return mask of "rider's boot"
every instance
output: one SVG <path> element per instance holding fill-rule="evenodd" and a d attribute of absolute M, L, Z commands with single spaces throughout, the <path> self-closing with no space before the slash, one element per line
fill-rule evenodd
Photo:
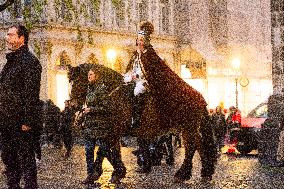
<path fill-rule="evenodd" d="M 140 94 L 134 97 L 133 109 L 132 118 L 132 126 L 130 127 L 134 128 L 138 128 L 140 125 L 140 123 L 142 115 L 144 108 L 144 100 L 145 96 L 144 94 Z"/>

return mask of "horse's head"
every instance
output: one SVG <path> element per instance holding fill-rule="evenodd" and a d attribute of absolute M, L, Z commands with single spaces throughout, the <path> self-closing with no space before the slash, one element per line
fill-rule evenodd
<path fill-rule="evenodd" d="M 98 72 L 101 76 L 101 80 L 102 78 L 107 86 L 111 89 L 113 89 L 122 83 L 123 80 L 123 76 L 117 72 L 113 70 L 102 65 L 96 64 L 91 64 L 85 63 L 83 64 L 78 65 L 80 66 L 73 67 L 69 67 L 68 76 L 69 81 L 71 84 L 71 94 L 70 96 L 73 101 L 77 102 L 77 103 L 80 108 L 84 104 L 88 85 L 88 73 L 91 68 L 94 67 L 97 73 Z"/>

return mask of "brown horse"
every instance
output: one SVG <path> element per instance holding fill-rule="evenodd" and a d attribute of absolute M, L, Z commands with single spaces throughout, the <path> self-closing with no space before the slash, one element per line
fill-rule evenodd
<path fill-rule="evenodd" d="M 191 178 L 192 163 L 192 159 L 196 150 L 199 152 L 201 159 L 202 166 L 201 175 L 204 179 L 211 179 L 215 170 L 216 154 L 216 150 L 213 139 L 211 126 L 209 123 L 209 116 L 206 108 L 190 112 L 189 116 L 181 116 L 179 124 L 165 124 L 158 115 L 160 110 L 157 107 L 155 98 L 151 95 L 148 96 L 141 119 L 141 125 L 133 131 L 131 131 L 131 134 L 148 141 L 153 139 L 158 136 L 166 134 L 170 132 L 182 132 L 182 134 L 185 150 L 185 157 L 182 165 L 175 175 L 175 182 L 182 182 Z M 110 87 L 109 95 L 111 98 L 110 108 L 112 112 L 110 116 L 114 128 L 113 132 L 114 136 L 124 136 L 128 134 L 131 126 L 132 108 L 129 87 L 124 84 L 122 75 L 112 70 L 101 65 L 82 64 L 78 66 L 70 68 L 69 73 L 69 79 L 72 83 L 71 98 L 77 100 L 79 105 L 83 105 L 85 98 L 86 90 L 88 81 L 87 80 L 87 73 L 92 66 L 96 66 L 96 70 L 102 74 L 102 78 L 107 82 Z"/>

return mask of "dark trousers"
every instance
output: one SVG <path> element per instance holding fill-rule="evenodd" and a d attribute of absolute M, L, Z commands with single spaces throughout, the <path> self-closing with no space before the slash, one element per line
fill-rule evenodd
<path fill-rule="evenodd" d="M 71 129 L 67 128 L 63 131 L 62 130 L 63 134 L 62 132 L 63 138 L 63 142 L 65 147 L 67 151 L 71 151 L 71 150 L 73 147 L 73 138 Z"/>
<path fill-rule="evenodd" d="M 37 170 L 35 158 L 34 146 L 33 141 L 33 137 L 31 133 L 17 132 L 2 132 L 2 152 L 1 154 L 2 160 L 5 166 L 6 171 L 8 189 L 20 189 L 20 179 L 23 178 L 25 182 L 25 186 L 24 189 L 38 189 L 37 180 Z"/>
<path fill-rule="evenodd" d="M 85 148 L 87 167 L 87 171 L 88 175 L 101 174 L 102 174 L 102 167 L 103 159 L 106 157 L 113 167 L 114 169 L 114 173 L 117 174 L 122 174 L 125 170 L 125 168 L 123 162 L 122 162 L 120 153 L 117 149 L 112 147 L 107 141 L 103 140 L 98 140 L 98 146 L 99 146 L 96 156 L 97 154 L 95 161 L 94 160 L 94 152 L 96 141 L 95 139 L 88 139 L 85 144 Z"/>
<path fill-rule="evenodd" d="M 139 127 L 145 104 L 145 100 L 147 97 L 147 93 L 142 93 L 144 94 L 140 94 L 136 96 L 134 96 L 133 101 L 133 111 L 132 115 L 133 119 L 133 123 L 132 127 L 135 128 Z"/>

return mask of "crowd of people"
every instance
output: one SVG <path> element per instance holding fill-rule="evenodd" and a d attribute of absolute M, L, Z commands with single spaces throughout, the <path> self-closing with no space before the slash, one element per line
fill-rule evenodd
<path fill-rule="evenodd" d="M 236 107 L 232 106 L 229 108 L 229 112 L 226 112 L 221 106 L 217 106 L 215 110 L 208 111 L 210 112 L 211 123 L 213 128 L 216 146 L 220 153 L 222 148 L 226 144 L 230 146 L 231 147 L 235 145 L 237 141 L 237 137 L 236 132 L 234 132 L 235 129 L 240 128 L 241 124 L 241 116 L 240 112 Z"/>
<path fill-rule="evenodd" d="M 41 74 L 41 66 L 37 58 L 28 49 L 28 41 L 29 37 L 27 29 L 21 25 L 15 25 L 9 28 L 6 38 L 8 47 L 11 52 L 7 56 L 7 63 L 1 73 L 0 82 L 1 91 L 7 96 L 12 90 L 13 95 L 13 99 L 4 99 L 0 98 L 2 106 L 1 115 L 1 156 L 5 166 L 5 173 L 7 177 L 7 184 L 9 188 L 14 189 L 20 188 L 20 181 L 23 176 L 25 183 L 25 188 L 33 189 L 38 188 L 37 181 L 37 177 L 36 160 L 40 160 L 42 155 L 41 150 L 42 145 L 52 146 L 56 148 L 61 148 L 64 144 L 65 150 L 65 159 L 70 156 L 74 144 L 74 140 L 72 132 L 75 114 L 78 109 L 77 104 L 71 100 L 66 100 L 64 110 L 61 111 L 52 100 L 43 101 L 39 99 L 40 82 Z M 121 159 L 119 140 L 114 139 L 111 134 L 113 130 L 109 120 L 109 86 L 101 80 L 101 76 L 94 67 L 89 70 L 88 75 L 88 79 L 89 83 L 86 95 L 85 106 L 82 112 L 84 116 L 84 127 L 82 127 L 82 132 L 85 143 L 85 151 L 87 167 L 87 178 L 81 184 L 91 184 L 101 176 L 102 172 L 102 161 L 106 157 L 114 168 L 111 181 L 115 183 L 125 177 L 126 169 Z M 154 29 L 151 23 L 147 22 L 139 30 L 136 42 L 137 49 L 134 53 L 131 59 L 124 75 L 124 82 L 130 86 L 132 90 L 132 102 L 133 108 L 131 129 L 135 129 L 140 127 L 142 114 L 145 105 L 145 101 L 149 95 L 149 88 L 142 61 L 146 61 L 142 57 L 149 52 L 155 53 L 150 43 L 150 35 Z M 210 121 L 213 128 L 216 144 L 219 151 L 223 146 L 226 133 L 229 133 L 229 142 L 234 143 L 235 137 L 233 131 L 234 128 L 239 127 L 240 121 L 240 115 L 238 109 L 234 107 L 230 107 L 227 118 L 219 105 L 210 115 Z M 150 142 L 142 138 L 138 138 L 138 148 L 134 153 L 137 157 L 139 165 L 143 165 L 145 151 L 149 152 L 149 156 L 153 160 L 152 165 L 159 165 L 163 157 L 165 149 L 167 149 L 167 164 L 173 165 L 174 161 L 172 141 L 173 134 L 168 134 L 170 135 L 159 137 Z M 10 112 L 4 112 L 4 102 L 8 101 L 12 102 L 8 108 L 14 110 Z M 143 173 L 151 172 L 151 166 L 149 167 L 143 167 Z M 95 157 L 94 151 L 95 146 L 99 146 Z M 18 108 L 17 115 L 14 114 L 15 110 L 14 106 Z M 175 135 L 175 139 L 179 139 L 179 135 Z"/>
<path fill-rule="evenodd" d="M 31 53 L 28 47 L 29 37 L 29 33 L 25 26 L 19 24 L 9 27 L 6 37 L 6 42 L 9 52 L 6 57 L 7 62 L 1 72 L 0 79 L 0 101 L 1 105 L 0 110 L 1 155 L 5 168 L 4 172 L 7 178 L 7 185 L 9 189 L 20 189 L 20 182 L 22 178 L 24 179 L 25 189 L 38 189 L 37 176 L 37 167 L 36 160 L 40 160 L 42 155 L 41 150 L 42 145 L 51 145 L 57 148 L 61 148 L 63 143 L 66 150 L 65 157 L 68 158 L 71 154 L 72 149 L 74 142 L 72 135 L 72 126 L 77 108 L 72 100 L 66 100 L 64 109 L 62 112 L 50 99 L 45 102 L 39 99 L 42 68 L 38 58 Z M 125 177 L 126 169 L 121 159 L 119 140 L 113 140 L 114 133 L 108 121 L 108 99 L 106 94 L 109 92 L 107 85 L 99 80 L 100 76 L 96 70 L 91 69 L 88 74 L 89 83 L 86 98 L 86 106 L 83 110 L 84 118 L 84 127 L 82 132 L 85 140 L 85 146 L 87 169 L 87 178 L 81 184 L 88 184 L 92 183 L 100 177 L 102 173 L 102 162 L 105 156 L 115 169 L 112 175 L 111 182 L 118 182 Z M 136 43 L 137 49 L 133 60 L 128 66 L 127 71 L 129 75 L 125 74 L 125 82 L 128 83 L 127 78 L 134 82 L 133 99 L 134 99 L 132 128 L 134 129 L 140 126 L 141 113 L 144 107 L 144 102 L 148 92 L 147 83 L 143 66 L 141 62 L 141 55 L 145 53 L 149 50 L 155 52 L 150 44 L 150 35 L 154 29 L 151 23 L 146 22 L 145 28 L 141 27 L 138 36 Z M 138 139 L 138 155 L 145 149 L 149 150 L 154 147 L 161 150 L 164 142 L 170 150 L 170 154 L 167 161 L 171 166 L 173 163 L 172 134 L 160 140 L 157 139 L 155 143 L 149 143 L 142 139 Z M 94 150 L 96 144 L 98 148 L 95 161 L 94 158 Z M 160 162 L 162 156 L 160 152 Z"/>

